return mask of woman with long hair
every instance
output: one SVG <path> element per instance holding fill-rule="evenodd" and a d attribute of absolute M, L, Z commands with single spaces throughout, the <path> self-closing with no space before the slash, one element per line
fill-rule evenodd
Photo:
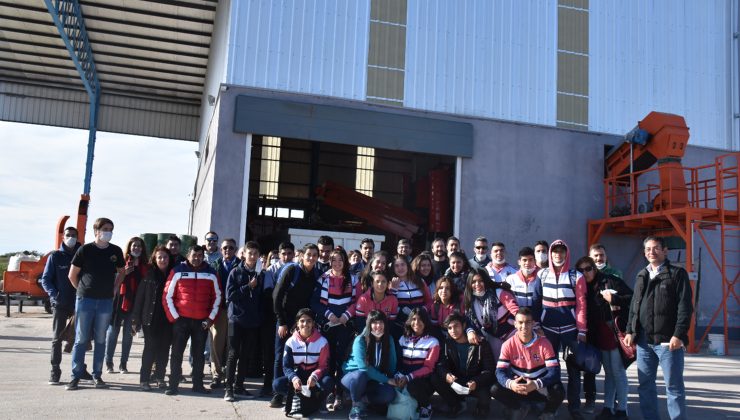
<path fill-rule="evenodd" d="M 480 268 L 470 271 L 465 289 L 463 303 L 466 315 L 470 322 L 470 326 L 467 332 L 469 341 L 477 344 L 483 336 L 489 344 L 497 361 L 498 359 L 502 343 L 514 334 L 513 319 L 519 308 L 513 295 L 510 291 L 510 284 L 503 282 L 498 284 L 492 280 L 485 269 Z"/>
<path fill-rule="evenodd" d="M 376 271 L 371 273 L 373 279 L 372 288 L 359 297 L 355 309 L 355 317 L 354 319 L 356 331 L 361 331 L 365 328 L 367 315 L 374 310 L 384 312 L 387 322 L 391 322 L 396 319 L 398 312 L 398 302 L 395 296 L 389 293 L 389 282 L 384 271 Z"/>
<path fill-rule="evenodd" d="M 150 265 L 136 292 L 136 297 L 132 315 L 132 326 L 136 329 L 142 328 L 144 333 L 144 345 L 140 373 L 141 391 L 149 391 L 153 363 L 157 362 L 154 377 L 159 390 L 166 388 L 165 373 L 169 357 L 169 352 L 172 341 L 172 326 L 167 319 L 162 302 L 162 295 L 169 272 L 170 255 L 166 246 L 160 245 L 153 250 L 150 261 Z"/>
<path fill-rule="evenodd" d="M 328 375 L 334 378 L 334 383 L 338 384 L 341 379 L 341 366 L 345 359 L 345 354 L 353 336 L 353 324 L 352 319 L 355 315 L 356 298 L 354 286 L 349 271 L 349 264 L 346 252 L 341 249 L 334 249 L 330 255 L 330 269 L 318 278 L 318 285 L 311 300 L 311 307 L 317 315 L 317 322 L 329 344 L 330 355 Z M 327 410 L 332 411 L 341 410 L 343 405 L 342 388 L 337 386 L 336 394 L 333 392 L 328 394 L 326 402 Z"/>
<path fill-rule="evenodd" d="M 359 275 L 356 286 L 356 295 L 360 296 L 372 288 L 373 279 L 372 278 L 371 273 L 376 272 L 384 272 L 388 277 L 388 271 L 387 267 L 388 259 L 388 252 L 380 250 L 374 253 L 372 258 Z"/>
<path fill-rule="evenodd" d="M 386 315 L 382 311 L 372 310 L 367 317 L 365 328 L 354 340 L 351 353 L 343 366 L 344 374 L 341 383 L 349 391 L 352 402 L 352 407 L 349 414 L 349 420 L 357 420 L 367 416 L 367 406 L 362 400 L 366 400 L 369 405 L 377 407 L 387 406 L 395 397 L 394 387 L 396 383 L 393 376 L 396 371 L 397 360 L 394 343 L 390 333 Z"/>
<path fill-rule="evenodd" d="M 428 288 L 432 296 L 434 293 L 435 283 L 437 279 L 435 278 L 431 253 L 423 252 L 416 257 L 415 257 L 411 263 L 411 269 L 417 277 L 424 281 Z"/>
<path fill-rule="evenodd" d="M 587 341 L 601 351 L 604 370 L 604 406 L 602 412 L 595 418 L 600 419 L 623 419 L 627 418 L 628 383 L 626 369 L 623 363 L 614 324 L 616 318 L 620 332 L 624 331 L 629 313 L 629 306 L 633 293 L 631 289 L 618 277 L 604 273 L 598 270 L 593 259 L 585 255 L 576 262 L 575 267 L 585 277 L 587 288 L 587 294 L 586 315 L 588 328 Z"/>
<path fill-rule="evenodd" d="M 124 254 L 125 267 L 124 278 L 115 294 L 113 304 L 113 314 L 106 335 L 106 343 L 105 360 L 108 374 L 114 372 L 113 358 L 120 330 L 123 326 L 123 332 L 121 355 L 119 369 L 121 373 L 128 373 L 127 364 L 134 334 L 132 327 L 132 313 L 135 301 L 137 288 L 147 269 L 147 256 L 146 247 L 142 239 L 138 237 L 133 237 L 127 243 Z"/>
<path fill-rule="evenodd" d="M 391 293 L 395 294 L 398 301 L 398 314 L 395 324 L 394 337 L 400 337 L 401 331 L 409 315 L 413 309 L 422 308 L 429 313 L 432 304 L 432 300 L 427 286 L 423 281 L 415 276 L 408 261 L 403 257 L 398 257 L 394 259 L 392 267 L 393 272 L 393 276 L 391 280 Z"/>
<path fill-rule="evenodd" d="M 394 377 L 397 387 L 402 388 L 407 387 L 408 392 L 419 403 L 419 420 L 431 419 L 432 412 L 430 400 L 435 391 L 430 377 L 434 370 L 440 354 L 439 340 L 430 334 L 431 321 L 427 312 L 423 307 L 417 307 L 410 312 L 404 326 L 404 334 L 399 340 L 401 357 L 398 372 Z"/>
<path fill-rule="evenodd" d="M 441 277 L 436 284 L 430 316 L 437 339 L 448 337 L 447 328 L 443 325 L 449 315 L 455 312 L 462 314 L 464 313 L 460 294 L 453 280 L 448 277 Z"/>

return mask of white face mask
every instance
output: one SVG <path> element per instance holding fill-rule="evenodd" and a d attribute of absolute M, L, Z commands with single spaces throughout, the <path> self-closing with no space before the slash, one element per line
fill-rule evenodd
<path fill-rule="evenodd" d="M 137 258 L 141 256 L 141 251 L 133 251 L 133 249 L 130 253 L 133 257 Z"/>
<path fill-rule="evenodd" d="M 384 334 L 383 332 L 376 332 L 371 330 L 371 334 L 375 337 L 377 338 L 381 338 Z"/>
<path fill-rule="evenodd" d="M 65 237 L 63 241 L 64 245 L 65 245 L 70 248 L 72 248 L 76 245 L 77 241 L 77 238 L 71 237 Z"/>
<path fill-rule="evenodd" d="M 564 260 L 559 263 L 555 263 L 557 262 L 553 261 L 553 265 L 556 267 L 562 267 L 564 265 L 565 261 Z"/>
<path fill-rule="evenodd" d="M 534 268 L 526 269 L 527 268 L 522 268 L 521 270 L 524 275 L 527 276 L 531 275 L 535 270 Z"/>
<path fill-rule="evenodd" d="M 110 242 L 110 241 L 112 238 L 112 232 L 102 231 L 100 232 L 99 233 L 99 239 L 103 242 Z"/>
<path fill-rule="evenodd" d="M 543 252 L 536 255 L 537 262 L 542 263 L 546 262 L 548 259 L 547 254 Z"/>
<path fill-rule="evenodd" d="M 506 262 L 505 258 L 501 259 L 495 259 L 494 261 L 496 265 L 504 265 Z"/>
<path fill-rule="evenodd" d="M 485 295 L 485 290 L 478 292 L 477 291 L 473 291 L 473 295 L 477 297 L 481 297 Z"/>
<path fill-rule="evenodd" d="M 596 263 L 596 266 L 598 270 L 602 270 L 606 267 L 606 263 L 600 263 L 602 264 Z"/>

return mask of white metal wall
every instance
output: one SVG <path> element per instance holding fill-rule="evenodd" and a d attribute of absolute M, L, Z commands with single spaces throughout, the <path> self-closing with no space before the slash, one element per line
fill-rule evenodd
<path fill-rule="evenodd" d="M 589 130 L 619 134 L 626 133 L 651 110 L 674 113 L 684 116 L 690 128 L 692 145 L 726 149 L 732 149 L 731 131 L 730 74 L 730 43 L 732 38 L 730 0 L 685 1 L 665 0 L 623 0 L 619 1 L 590 1 L 590 75 Z"/>
<path fill-rule="evenodd" d="M 500 1 L 478 0 L 453 1 L 441 0 L 408 0 L 406 71 L 404 105 L 413 108 L 550 125 L 555 125 L 556 107 L 557 2 L 553 0 L 541 1 L 504 0 Z"/>
<path fill-rule="evenodd" d="M 340 97 L 359 100 L 365 100 L 366 74 L 370 8 L 369 0 L 346 1 L 342 0 L 245 0 L 233 2 L 232 9 L 227 83 L 248 86 Z"/>

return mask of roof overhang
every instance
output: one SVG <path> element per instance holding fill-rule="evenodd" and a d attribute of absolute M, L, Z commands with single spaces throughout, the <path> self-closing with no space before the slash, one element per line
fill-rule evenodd
<path fill-rule="evenodd" d="M 210 45 L 218 0 L 80 0 L 81 7 L 100 82 L 100 106 L 97 130 L 158 137 L 197 141 L 200 110 L 206 75 Z M 43 0 L 0 0 L 0 110 L 0 120 L 88 129 L 88 102 L 83 85 Z"/>

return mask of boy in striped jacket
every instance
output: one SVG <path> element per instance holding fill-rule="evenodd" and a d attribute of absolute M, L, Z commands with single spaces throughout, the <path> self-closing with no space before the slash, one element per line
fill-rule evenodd
<path fill-rule="evenodd" d="M 287 416 L 293 418 L 301 418 L 309 415 L 319 409 L 327 393 L 334 388 L 334 381 L 327 373 L 329 358 L 329 348 L 327 340 L 321 335 L 315 325 L 315 315 L 311 309 L 303 308 L 298 311 L 296 318 L 296 328 L 293 334 L 285 343 L 282 364 L 283 375 L 275 379 L 273 383 L 273 389 L 278 393 L 286 397 L 285 411 Z M 303 386 L 309 389 L 304 393 Z"/>
<path fill-rule="evenodd" d="M 497 383 L 491 388 L 491 396 L 503 404 L 512 414 L 507 418 L 518 419 L 525 419 L 529 408 L 528 404 L 522 405 L 523 402 L 545 402 L 545 408 L 539 420 L 554 419 L 555 412 L 562 402 L 564 397 L 563 387 L 560 378 L 560 369 L 558 357 L 548 340 L 544 337 L 537 335 L 533 330 L 534 323 L 531 308 L 525 307 L 520 309 L 515 318 L 516 334 L 503 344 L 500 357 L 496 369 Z"/>

